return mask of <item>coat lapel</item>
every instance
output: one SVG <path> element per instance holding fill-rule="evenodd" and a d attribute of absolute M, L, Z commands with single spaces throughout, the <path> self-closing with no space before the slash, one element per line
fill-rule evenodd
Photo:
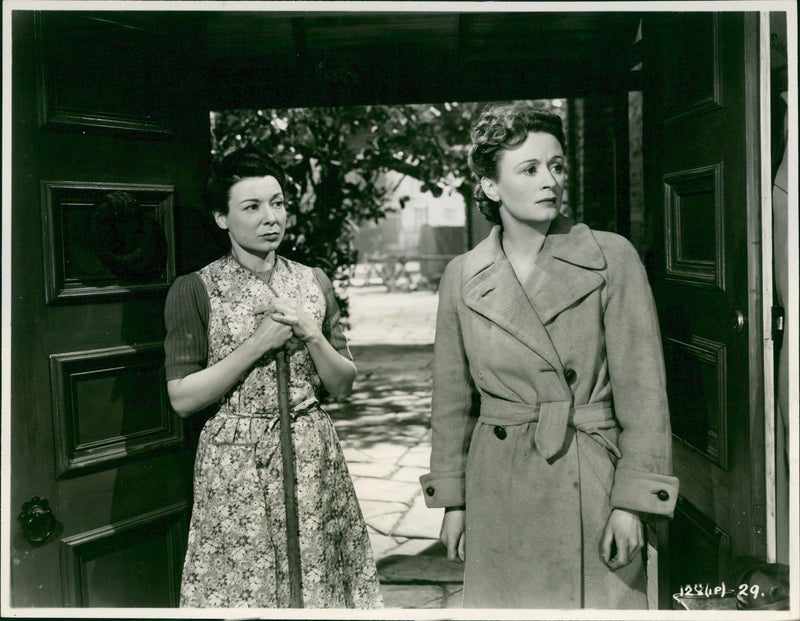
<path fill-rule="evenodd" d="M 475 312 L 485 317 L 520 341 L 541 357 L 554 369 L 561 369 L 561 364 L 552 342 L 543 325 L 516 276 L 511 266 L 501 249 L 499 238 L 499 227 L 495 227 L 487 238 L 482 242 L 469 254 L 464 271 L 465 282 L 463 292 L 464 303 Z"/>
<path fill-rule="evenodd" d="M 560 313 L 578 302 L 604 283 L 604 278 L 600 273 L 606 266 L 605 258 L 589 228 L 582 224 L 576 224 L 566 218 L 559 218 L 554 223 L 536 262 L 536 268 L 524 285 L 525 291 L 542 322 L 546 325 Z"/>
<path fill-rule="evenodd" d="M 521 285 L 501 248 L 499 227 L 495 227 L 487 238 L 469 253 L 464 272 L 464 301 L 467 306 L 502 328 L 535 352 L 557 370 L 561 370 L 561 362 L 545 326 L 564 310 L 578 302 L 605 282 L 600 272 L 606 267 L 605 258 L 589 228 L 566 217 L 559 217 L 552 225 L 536 263 L 536 267 L 528 280 Z"/>

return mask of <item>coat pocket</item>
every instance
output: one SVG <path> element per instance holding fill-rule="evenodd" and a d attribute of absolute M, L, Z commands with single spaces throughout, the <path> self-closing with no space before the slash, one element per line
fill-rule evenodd
<path fill-rule="evenodd" d="M 615 468 L 622 455 L 618 445 L 620 433 L 619 427 L 608 429 L 600 429 L 586 433 L 589 437 L 606 449 Z"/>
<path fill-rule="evenodd" d="M 614 477 L 619 451 L 609 438 L 603 435 L 598 437 L 595 433 L 591 434 L 578 433 L 578 439 L 581 479 L 581 487 L 588 485 L 598 484 L 609 497 L 614 483 Z"/>

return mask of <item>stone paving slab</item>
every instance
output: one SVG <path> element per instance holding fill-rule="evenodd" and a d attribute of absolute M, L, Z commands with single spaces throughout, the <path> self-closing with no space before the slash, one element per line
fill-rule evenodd
<path fill-rule="evenodd" d="M 428 472 L 430 468 L 426 467 L 402 466 L 397 468 L 395 472 L 391 476 L 392 480 L 410 482 L 417 484 L 419 484 L 419 477 Z"/>
<path fill-rule="evenodd" d="M 367 528 L 372 549 L 373 555 L 377 560 L 388 556 L 394 550 L 398 548 L 400 544 L 392 537 L 379 533 L 368 526 Z"/>
<path fill-rule="evenodd" d="M 393 536 L 396 524 L 403 518 L 403 512 L 396 512 L 394 513 L 388 513 L 370 518 L 367 522 L 374 530 L 384 535 Z"/>
<path fill-rule="evenodd" d="M 396 464 L 409 451 L 409 447 L 404 445 L 398 444 L 391 442 L 378 442 L 369 446 L 365 446 L 359 449 L 363 453 L 374 463 L 383 463 Z"/>
<path fill-rule="evenodd" d="M 406 482 L 362 477 L 354 479 L 354 486 L 356 490 L 356 494 L 359 500 L 371 500 L 395 502 L 399 502 L 410 505 L 417 494 L 421 494 L 418 485 Z"/>
<path fill-rule="evenodd" d="M 346 442 L 342 440 L 341 444 L 345 460 L 346 460 L 349 469 L 351 464 L 364 462 L 365 463 L 372 463 L 372 458 L 362 451 L 346 444 Z"/>
<path fill-rule="evenodd" d="M 438 585 L 381 585 L 381 591 L 384 602 L 384 608 L 423 609 L 433 609 L 445 607 L 450 594 L 445 587 Z"/>
<path fill-rule="evenodd" d="M 348 467 L 351 477 L 369 477 L 385 479 L 404 480 L 396 477 L 399 472 L 405 468 L 399 468 L 393 464 L 377 464 L 370 462 L 354 462 L 348 463 Z M 365 459 L 369 457 L 365 455 Z"/>
<path fill-rule="evenodd" d="M 359 500 L 363 515 L 368 524 L 371 518 L 394 513 L 407 511 L 408 507 L 405 503 L 365 500 Z"/>
<path fill-rule="evenodd" d="M 411 556 L 422 554 L 431 554 L 441 545 L 438 539 L 423 539 L 416 538 L 412 539 L 409 539 L 391 551 L 391 555 L 396 556 L 398 555 Z"/>
<path fill-rule="evenodd" d="M 431 451 L 429 441 L 410 448 L 400 459 L 397 463 L 402 466 L 412 466 L 422 468 L 428 470 L 430 463 L 430 455 Z"/>
<path fill-rule="evenodd" d="M 372 407 L 377 402 L 377 398 L 368 391 L 360 393 L 351 393 L 346 402 L 348 406 L 358 405 L 360 409 L 359 416 L 351 420 L 337 420 L 337 429 L 347 430 L 342 434 L 344 438 L 349 437 L 349 432 L 354 429 L 368 429 L 372 427 L 376 432 L 383 433 L 388 429 L 389 423 L 393 420 L 400 421 L 405 416 L 404 412 L 392 413 L 391 417 L 387 418 L 387 413 L 384 405 Z M 406 432 L 403 427 L 398 426 L 394 432 Z M 419 425 L 427 430 L 427 424 Z M 368 400 L 369 405 L 364 404 Z"/>
<path fill-rule="evenodd" d="M 401 441 L 406 441 L 415 442 L 426 441 L 429 449 L 429 439 L 424 438 L 429 431 L 429 424 L 409 424 L 402 420 L 402 415 L 397 415 L 397 422 L 396 437 L 401 439 Z"/>
<path fill-rule="evenodd" d="M 420 554 L 418 555 L 393 555 L 380 560 L 379 567 L 379 577 L 381 582 L 386 584 L 411 583 L 415 584 L 426 583 L 440 584 L 444 583 L 463 584 L 464 563 L 456 561 L 450 561 L 445 557 Z"/>
<path fill-rule="evenodd" d="M 462 608 L 463 586 L 445 585 L 445 590 L 447 594 L 445 602 L 445 608 Z"/>
<path fill-rule="evenodd" d="M 401 343 L 399 344 L 433 343 L 436 310 L 438 305 L 438 293 L 429 291 L 411 292 L 387 292 L 385 287 L 367 287 L 363 288 L 351 287 L 348 291 L 351 327 L 348 333 L 348 338 L 351 345 Z"/>
<path fill-rule="evenodd" d="M 420 492 L 413 500 L 411 507 L 404 514 L 394 527 L 392 534 L 412 538 L 425 538 L 438 539 L 441 527 L 443 515 L 443 509 L 430 509 L 425 504 L 423 495 Z"/>

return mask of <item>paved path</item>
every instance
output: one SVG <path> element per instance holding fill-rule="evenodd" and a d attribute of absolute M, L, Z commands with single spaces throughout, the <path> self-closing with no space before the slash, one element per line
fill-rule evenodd
<path fill-rule="evenodd" d="M 459 606 L 464 565 L 448 561 L 438 536 L 443 510 L 426 509 L 418 477 L 428 470 L 430 451 L 429 425 L 434 322 L 437 299 L 435 292 L 385 293 L 379 288 L 350 289 L 351 321 L 350 344 L 360 374 L 352 395 L 345 401 L 327 406 L 342 444 L 369 532 L 379 570 L 385 606 L 392 608 L 441 608 Z"/>
<path fill-rule="evenodd" d="M 402 292 L 387 292 L 384 286 L 349 288 L 351 330 L 347 336 L 351 345 L 430 344 L 434 343 L 435 317 L 438 302 L 438 294 L 430 291 Z"/>

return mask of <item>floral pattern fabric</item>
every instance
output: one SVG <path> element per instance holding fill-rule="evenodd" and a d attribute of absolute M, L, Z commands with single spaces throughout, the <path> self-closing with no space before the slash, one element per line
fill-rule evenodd
<path fill-rule="evenodd" d="M 181 607 L 288 607 L 290 603 L 282 468 L 274 352 L 268 354 L 222 399 L 217 414 L 207 422 L 200 436 L 194 475 L 194 504 L 181 587 Z M 292 408 L 304 607 L 311 608 L 378 608 L 381 604 L 377 573 L 366 528 L 338 439 L 329 417 L 315 398 L 321 384 L 310 356 L 303 343 L 293 338 L 285 346 L 290 363 L 290 404 Z M 226 357 L 252 333 L 262 318 L 254 310 L 277 296 L 299 300 L 305 312 L 321 325 L 325 312 L 325 301 L 311 269 L 279 257 L 268 277 L 245 269 L 230 255 L 203 268 L 199 274 L 208 292 L 211 310 L 208 330 L 209 366 Z"/>

